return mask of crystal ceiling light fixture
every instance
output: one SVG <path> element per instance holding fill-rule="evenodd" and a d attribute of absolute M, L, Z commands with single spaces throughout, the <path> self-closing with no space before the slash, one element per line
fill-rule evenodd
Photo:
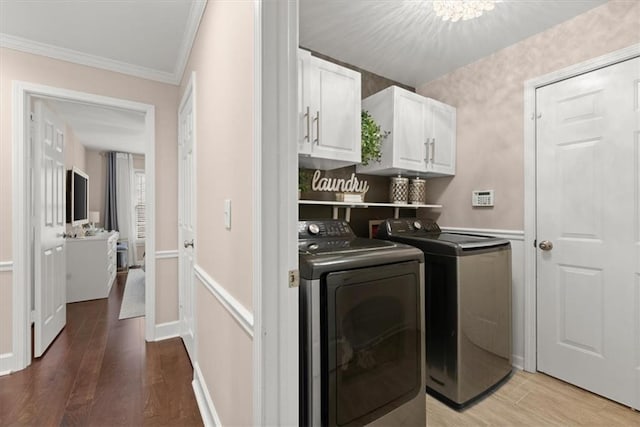
<path fill-rule="evenodd" d="M 456 22 L 460 20 L 467 20 L 479 17 L 486 11 L 494 10 L 496 3 L 500 0 L 447 0 L 435 1 L 435 0 L 431 2 L 436 15 L 446 21 Z"/>

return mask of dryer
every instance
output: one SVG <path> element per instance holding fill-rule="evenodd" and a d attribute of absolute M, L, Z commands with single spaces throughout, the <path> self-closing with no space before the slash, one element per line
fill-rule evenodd
<path fill-rule="evenodd" d="M 384 220 L 380 225 L 376 237 L 382 239 L 411 245 L 424 251 L 425 261 L 426 391 L 443 402 L 456 409 L 461 409 L 473 403 L 501 385 L 511 374 L 512 335 L 511 308 L 511 256 L 510 241 L 500 238 L 468 234 L 442 232 L 436 222 L 414 218 Z"/>
<path fill-rule="evenodd" d="M 424 309 L 422 252 L 408 245 L 356 237 L 345 220 L 316 220 L 299 222 L 300 317 L 300 426 L 360 426 L 365 425 L 426 426 L 426 400 L 424 394 Z"/>

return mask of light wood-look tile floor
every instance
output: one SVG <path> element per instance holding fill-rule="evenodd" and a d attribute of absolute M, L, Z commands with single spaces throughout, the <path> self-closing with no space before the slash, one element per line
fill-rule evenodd
<path fill-rule="evenodd" d="M 517 370 L 509 381 L 491 395 L 460 413 L 451 409 L 427 394 L 427 423 L 428 427 L 461 426 L 600 426 L 605 427 L 640 426 L 640 412 L 636 412 L 629 408 L 574 386 L 541 373 L 533 374 Z"/>

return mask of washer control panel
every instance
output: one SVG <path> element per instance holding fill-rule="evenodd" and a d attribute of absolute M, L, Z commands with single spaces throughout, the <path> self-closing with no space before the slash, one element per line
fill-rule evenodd
<path fill-rule="evenodd" d="M 304 221 L 299 221 L 298 236 L 299 239 L 328 238 L 353 238 L 355 236 L 348 223 L 343 220 L 306 220 Z"/>

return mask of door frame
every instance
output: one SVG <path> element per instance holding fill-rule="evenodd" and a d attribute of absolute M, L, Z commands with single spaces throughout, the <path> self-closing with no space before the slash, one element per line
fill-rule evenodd
<path fill-rule="evenodd" d="M 181 167 L 180 144 L 182 137 L 180 129 L 181 124 L 180 120 L 182 111 L 189 96 L 191 97 L 192 111 L 192 120 L 193 130 L 192 134 L 193 144 L 192 167 L 192 176 L 197 178 L 197 117 L 196 72 L 192 71 L 178 107 L 178 175 L 178 248 L 178 307 L 179 335 L 182 335 L 183 320 L 180 305 L 182 297 L 182 259 L 181 255 L 183 238 L 181 230 L 180 206 L 184 203 L 183 196 L 180 185 L 181 181 Z M 194 367 L 197 362 L 197 322 L 195 298 L 195 289 L 192 289 L 191 297 L 191 304 L 194 320 L 193 331 L 194 335 L 192 355 L 187 352 L 190 357 L 193 356 L 191 363 Z M 197 207 L 197 192 L 194 187 L 192 194 L 192 206 L 195 211 Z M 194 211 L 193 233 L 194 243 L 197 236 L 197 218 Z M 197 245 L 194 244 L 193 250 L 194 268 L 197 258 Z M 196 284 L 194 280 L 191 284 Z"/>
<path fill-rule="evenodd" d="M 298 270 L 297 234 L 298 206 L 297 193 L 297 61 L 298 39 L 298 0 L 284 1 L 254 0 L 254 40 L 253 173 L 252 231 L 253 239 L 252 263 L 253 273 L 253 425 L 298 425 L 298 405 L 290 404 L 298 400 L 298 286 L 289 282 L 289 273 Z"/>
<path fill-rule="evenodd" d="M 524 202 L 524 333 L 524 369 L 529 372 L 536 372 L 537 368 L 537 266 L 536 259 L 537 249 L 535 245 L 537 236 L 536 217 L 537 206 L 536 181 L 537 168 L 536 161 L 536 90 L 541 87 L 640 56 L 640 44 L 635 44 L 630 46 L 526 81 L 524 85 L 524 186 L 525 193 Z"/>
<path fill-rule="evenodd" d="M 50 98 L 125 109 L 143 113 L 145 117 L 145 173 L 148 178 L 146 182 L 146 193 L 148 209 L 146 218 L 148 234 L 145 242 L 146 258 L 145 339 L 152 342 L 155 338 L 155 161 L 155 109 L 153 105 L 21 81 L 12 81 L 12 88 L 12 228 L 13 266 L 12 289 L 12 330 L 13 366 L 11 371 L 18 371 L 30 365 L 32 352 L 30 328 L 31 322 L 31 273 L 30 266 L 32 262 L 29 240 L 29 231 L 33 225 L 32 218 L 27 218 L 31 196 L 28 186 L 27 174 L 29 170 L 30 132 L 29 116 L 30 112 L 30 101 L 32 97 Z"/>

